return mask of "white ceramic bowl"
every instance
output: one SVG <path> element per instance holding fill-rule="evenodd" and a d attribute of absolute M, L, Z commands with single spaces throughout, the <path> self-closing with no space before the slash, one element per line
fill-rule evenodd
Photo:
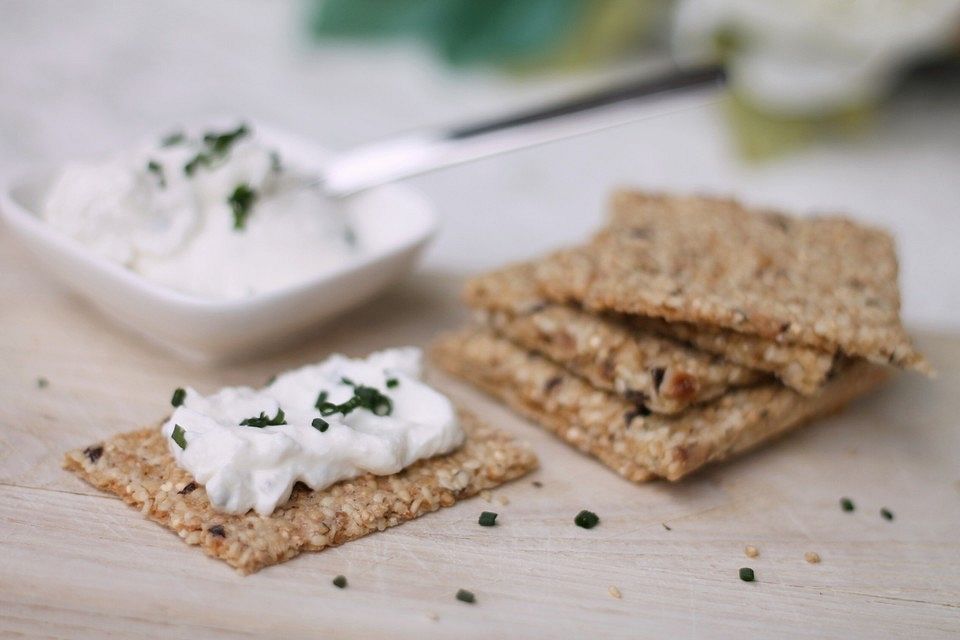
<path fill-rule="evenodd" d="M 278 345 L 368 299 L 408 273 L 437 229 L 437 217 L 431 204 L 415 190 L 399 185 L 386 185 L 352 196 L 341 203 L 365 249 L 353 262 L 293 286 L 236 300 L 201 299 L 154 283 L 120 265 L 93 254 L 80 243 L 43 221 L 37 214 L 55 173 L 40 170 L 7 182 L 0 194 L 0 211 L 10 232 L 39 259 L 47 270 L 110 317 L 152 341 L 188 358 L 209 361 L 233 360 Z M 300 168 L 320 170 L 328 152 L 299 138 L 257 123 L 257 134 Z"/>

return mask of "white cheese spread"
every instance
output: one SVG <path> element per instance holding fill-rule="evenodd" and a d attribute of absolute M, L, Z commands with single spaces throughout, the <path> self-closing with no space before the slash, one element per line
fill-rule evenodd
<path fill-rule="evenodd" d="M 187 387 L 170 419 L 162 427 L 178 465 L 190 472 L 198 483 L 204 485 L 213 507 L 228 513 L 244 513 L 251 509 L 265 516 L 287 500 L 296 481 L 316 490 L 365 473 L 380 475 L 395 474 L 416 461 L 455 450 L 465 439 L 451 401 L 422 381 L 421 350 L 409 347 L 375 352 L 365 359 L 350 359 L 337 354 L 320 363 L 284 373 L 264 388 L 228 387 L 206 397 Z M 382 398 L 370 408 L 358 407 L 343 413 L 332 409 L 365 394 Z M 252 417 L 255 424 L 283 421 L 287 423 L 260 427 L 240 425 Z"/>
<path fill-rule="evenodd" d="M 335 268 L 356 255 L 358 242 L 342 212 L 318 191 L 304 186 L 311 176 L 291 166 L 247 125 L 185 133 L 165 139 L 147 142 L 98 162 L 68 164 L 53 182 L 41 214 L 45 220 L 102 257 L 121 264 L 151 280 L 177 290 L 204 298 L 234 299 L 291 286 Z"/>

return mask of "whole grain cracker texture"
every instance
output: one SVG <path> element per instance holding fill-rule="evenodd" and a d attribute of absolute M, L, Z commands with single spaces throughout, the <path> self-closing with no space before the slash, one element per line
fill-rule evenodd
<path fill-rule="evenodd" d="M 646 413 L 622 397 L 598 389 L 546 359 L 525 350 L 483 328 L 470 328 L 442 336 L 434 345 L 430 355 L 440 367 L 471 382 L 582 451 L 592 455 L 624 477 L 639 483 L 657 476 L 676 481 L 708 463 L 723 460 L 773 438 L 816 417 L 836 411 L 852 399 L 872 389 L 888 377 L 888 368 L 861 361 L 846 364 L 814 397 L 807 397 L 773 382 L 730 392 L 710 403 L 694 407 L 674 417 Z"/>
<path fill-rule="evenodd" d="M 673 197 L 621 190 L 612 197 L 610 224 L 598 233 L 586 247 L 559 252 L 538 265 L 537 278 L 543 290 L 556 300 L 575 301 L 594 311 L 617 312 L 728 329 L 787 344 L 796 344 L 927 372 L 930 364 L 915 350 L 899 319 L 898 265 L 893 240 L 886 232 L 839 217 L 794 218 L 775 212 L 747 208 L 732 200 L 706 197 Z"/>
<path fill-rule="evenodd" d="M 692 349 L 677 341 L 650 331 L 641 331 L 615 319 L 587 313 L 576 307 L 547 302 L 537 293 L 532 264 L 520 264 L 474 278 L 467 283 L 464 296 L 467 303 L 476 309 L 480 320 L 505 337 L 530 350 L 536 351 L 588 380 L 596 387 L 619 394 L 658 413 L 675 414 L 689 406 L 717 397 L 732 387 L 754 384 L 764 378 L 760 373 L 727 362 L 718 357 Z"/>
<path fill-rule="evenodd" d="M 502 432 L 483 425 L 469 413 L 460 412 L 467 439 L 465 444 L 454 453 L 421 461 L 391 476 L 365 475 L 316 492 L 298 484 L 289 501 L 265 518 L 253 512 L 241 515 L 224 514 L 213 509 L 203 487 L 194 483 L 189 473 L 177 466 L 158 427 L 118 435 L 100 444 L 67 453 L 63 466 L 99 489 L 113 493 L 151 519 L 176 532 L 187 544 L 198 545 L 209 555 L 225 561 L 244 575 L 289 559 L 306 550 L 318 551 L 391 527 L 519 477 L 538 467 L 536 457 L 529 449 Z"/>

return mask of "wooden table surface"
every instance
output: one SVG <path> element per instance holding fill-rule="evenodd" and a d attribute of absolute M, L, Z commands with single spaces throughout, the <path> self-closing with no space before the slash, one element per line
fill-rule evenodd
<path fill-rule="evenodd" d="M 229 367 L 210 368 L 182 363 L 119 328 L 36 271 L 32 258 L 0 236 L 0 637 L 358 637 L 555 638 L 564 637 L 875 637 L 934 638 L 960 635 L 960 336 L 920 334 L 916 337 L 942 373 L 935 381 L 903 374 L 881 392 L 836 416 L 735 462 L 707 470 L 682 484 L 632 485 L 463 385 L 448 380 L 445 389 L 492 421 L 534 445 L 543 469 L 494 492 L 491 505 L 478 498 L 323 553 L 310 553 L 244 578 L 110 496 L 100 493 L 60 469 L 62 452 L 159 419 L 167 413 L 170 390 L 185 383 L 209 392 L 225 384 L 259 384 L 277 370 L 321 359 L 334 349 L 354 354 L 398 344 L 425 344 L 432 335 L 465 319 L 455 296 L 461 274 L 423 273 L 285 352 Z M 573 516 L 584 507 L 599 513 L 602 523 L 590 531 L 573 526 Z M 476 518 L 483 509 L 500 512 L 496 528 L 478 528 Z M 736 573 L 744 565 L 756 569 L 757 582 L 741 583 Z M 459 587 L 478 596 L 472 607 L 453 599 Z M 837 501 L 844 495 L 856 501 L 855 513 L 842 513 Z M 350 579 L 345 591 L 330 585 L 337 573 Z M 807 551 L 820 553 L 819 565 L 803 561 Z M 760 557 L 747 559 L 743 548 L 756 545 Z M 894 511 L 892 523 L 879 517 L 882 506 Z"/>

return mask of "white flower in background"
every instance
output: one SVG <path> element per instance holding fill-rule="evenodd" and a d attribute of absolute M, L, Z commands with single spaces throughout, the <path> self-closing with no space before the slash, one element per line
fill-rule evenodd
<path fill-rule="evenodd" d="M 725 54 L 732 90 L 760 109 L 788 116 L 819 116 L 844 108 L 873 103 L 887 94 L 905 64 L 917 58 L 946 49 L 960 35 L 960 0 L 681 0 L 675 17 L 673 45 L 680 62 L 702 62 L 717 58 L 720 34 L 731 37 L 734 44 Z"/>

